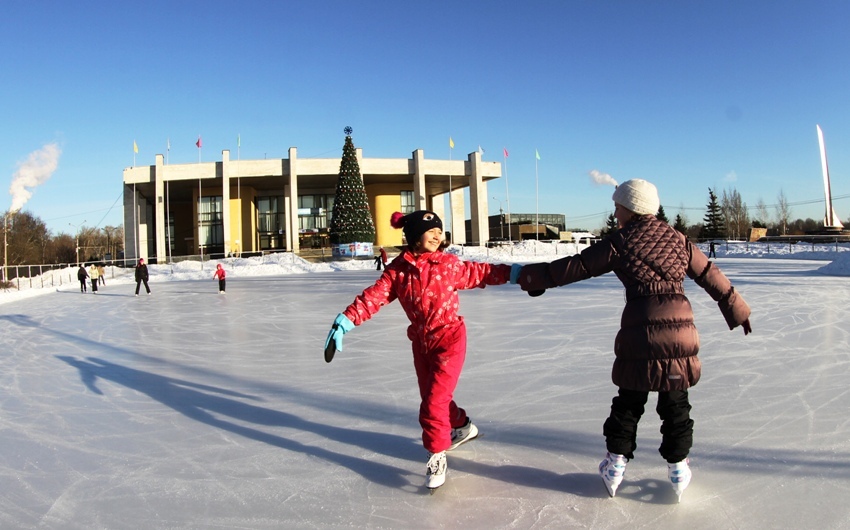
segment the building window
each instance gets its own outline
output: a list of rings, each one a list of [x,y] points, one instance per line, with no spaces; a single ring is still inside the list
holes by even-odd
[[[401,191],[401,213],[405,215],[414,211],[415,211],[415,196],[413,191]]]
[[[298,197],[298,207],[299,229],[302,232],[306,230],[312,231],[327,230],[332,212],[334,200],[334,195],[303,195]]]
[[[209,196],[207,197],[201,197],[200,206],[200,216],[199,239],[202,246],[206,247],[223,245],[222,196]]]
[[[285,229],[285,217],[282,206],[284,197],[272,196],[266,197],[257,197],[258,224],[258,231],[262,233],[282,233]]]

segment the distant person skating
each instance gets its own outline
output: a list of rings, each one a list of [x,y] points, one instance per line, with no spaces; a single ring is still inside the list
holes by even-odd
[[[143,258],[139,258],[138,263],[135,269],[135,277],[136,283],[135,296],[139,295],[140,286],[142,282],[143,282],[148,295],[152,294],[147,283],[149,278],[148,270]]]
[[[104,266],[99,264],[98,263],[97,268],[99,280],[102,285],[105,285],[105,273]]]
[[[383,247],[380,247],[379,255],[375,255],[374,261],[376,265],[376,270],[381,270],[386,267],[387,262],[388,258],[387,259],[387,254]]]
[[[97,294],[98,290],[98,282],[99,274],[97,266],[94,264],[92,264],[89,269],[89,276],[91,279],[91,285],[93,294]]]
[[[405,216],[398,212],[393,214],[391,223],[394,228],[402,228],[409,246],[388,265],[378,280],[359,295],[335,320],[325,342],[325,360],[329,363],[337,350],[342,351],[343,335],[371,318],[385,305],[398,299],[411,324],[407,329],[407,336],[412,342],[413,358],[421,400],[419,414],[423,444],[429,455],[426,467],[426,487],[432,490],[441,486],[445,481],[447,469],[446,452],[476,437],[479,431],[461,407],[452,398],[466,357],[466,328],[463,318],[458,315],[458,290],[507,283],[511,278],[512,266],[461,261],[457,256],[443,252],[444,244],[441,220],[433,211],[415,211]],[[517,274],[521,267],[515,265]]]
[[[714,257],[716,259],[715,245],[715,241],[710,241],[709,246],[709,252],[708,257],[710,258]]]
[[[225,294],[226,274],[225,270],[221,264],[217,264],[217,268],[214,274],[213,279],[218,279],[219,290],[219,294]]]
[[[626,304],[621,317],[621,326],[614,343],[615,358],[611,378],[619,388],[618,396],[613,398],[610,414],[603,427],[608,452],[598,468],[609,494],[613,497],[624,476],[627,462],[635,456],[637,427],[650,392],[658,392],[657,412],[662,420],[660,454],[668,462],[668,477],[678,499],[691,480],[688,456],[693,442],[693,424],[687,390],[700,380],[701,366],[698,356],[699,340],[690,303],[684,292],[683,280],[688,276],[715,300],[730,329],[742,326],[745,335],[751,333],[750,308],[726,277],[687,237],[655,217],[660,203],[656,187],[645,180],[635,179],[619,184],[614,193],[615,215],[619,230],[575,255],[551,262],[523,266],[519,276],[520,287],[531,294],[604,274],[613,271],[625,287]]]
[[[80,286],[81,292],[86,293],[87,291],[87,280],[89,276],[83,264],[80,264],[77,272],[78,278],[80,282],[81,288]]]

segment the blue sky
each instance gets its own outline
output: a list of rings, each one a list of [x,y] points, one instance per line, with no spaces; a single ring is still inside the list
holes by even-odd
[[[850,124],[848,116],[850,2],[842,1],[666,1],[430,2],[364,1],[279,2],[275,1],[6,2],[0,25],[3,125],[0,129],[0,182],[6,190],[30,155],[55,142],[61,151],[55,172],[34,188],[23,209],[43,219],[54,233],[73,233],[76,225],[101,226],[121,224],[122,171],[134,161],[133,141],[139,146],[136,165],[151,165],[170,139],[169,163],[197,162],[197,135],[203,138],[202,160],[219,160],[224,148],[235,158],[237,134],[241,137],[241,159],[285,157],[288,147],[297,146],[300,157],[341,157],[345,126],[353,126],[355,143],[367,157],[406,157],[420,147],[428,158],[449,158],[449,136],[456,145],[450,156],[458,160],[482,146],[485,160],[503,161],[502,148],[508,149],[507,171],[512,212],[534,212],[566,214],[568,227],[598,228],[612,209],[611,188],[594,184],[587,173],[596,169],[620,181],[640,177],[657,183],[668,217],[683,211],[691,223],[702,220],[710,186],[719,192],[735,187],[750,208],[760,199],[772,206],[782,190],[792,205],[792,217],[823,218],[823,192],[816,124],[824,128],[836,211],[844,221],[850,217]],[[489,185],[491,214],[506,202],[504,178]]]

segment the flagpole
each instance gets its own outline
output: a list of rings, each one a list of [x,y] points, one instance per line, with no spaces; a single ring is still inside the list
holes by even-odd
[[[237,199],[239,206],[238,229],[237,227],[239,239],[236,241],[238,254],[241,256],[241,239],[242,235],[241,226],[241,214],[242,210],[241,195],[240,164],[241,156],[240,152],[241,148],[241,134],[237,134]]]
[[[452,244],[455,237],[453,223],[453,209],[452,178],[451,163],[452,159],[453,141],[450,136],[449,147],[449,158],[450,162],[449,171],[449,198],[448,202],[449,206],[448,225],[452,240],[448,242]]]
[[[509,242],[512,242],[511,227],[511,212],[509,195],[508,180],[508,169],[507,162],[508,154],[506,148],[503,148],[504,161],[505,173],[506,195],[507,208],[508,218],[509,238]]]
[[[536,148],[535,153],[535,177],[536,199],[536,218],[535,235],[537,240],[539,240],[539,188],[538,169],[539,153]]]
[[[201,270],[203,270],[203,246],[201,242],[201,206],[202,194],[201,171],[200,165],[201,161],[201,147],[202,145],[201,136],[200,133],[197,143],[199,159],[198,160],[199,165],[198,172],[199,193],[198,202],[198,242],[201,266]]]

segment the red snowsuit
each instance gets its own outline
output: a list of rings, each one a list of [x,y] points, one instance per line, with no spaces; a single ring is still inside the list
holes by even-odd
[[[413,357],[422,401],[418,418],[423,430],[423,444],[430,453],[445,451],[451,444],[451,430],[464,425],[467,420],[466,412],[454,403],[453,396],[466,355],[466,328],[462,317],[457,314],[459,303],[457,290],[504,284],[510,280],[511,266],[462,261],[454,255],[439,251],[415,256],[410,250],[406,250],[388,265],[376,283],[366,289],[343,312],[355,325],[360,325],[379,311],[382,306],[398,299],[411,322],[406,334],[412,342]]]

